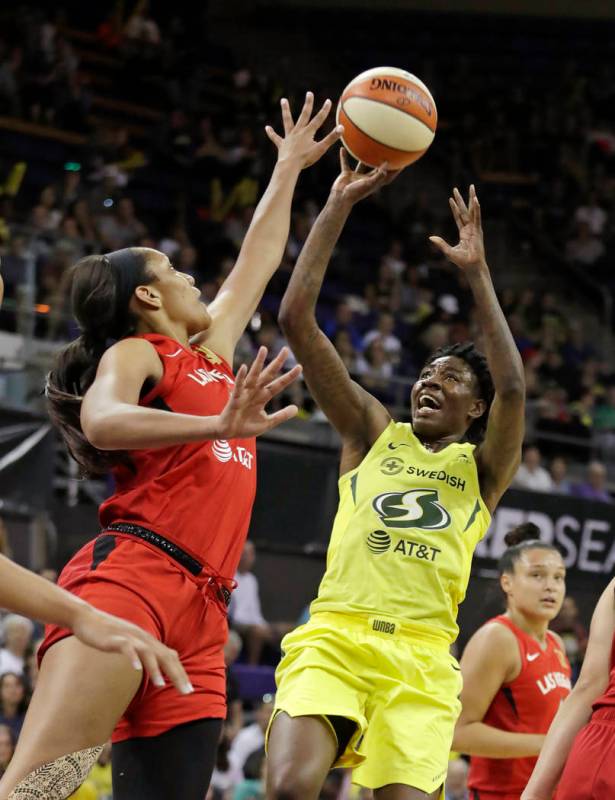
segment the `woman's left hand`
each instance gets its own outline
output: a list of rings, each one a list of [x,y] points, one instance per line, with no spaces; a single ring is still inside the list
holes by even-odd
[[[340,137],[343,130],[343,126],[338,126],[320,141],[315,141],[315,136],[329,114],[332,105],[330,99],[326,100],[319,112],[312,117],[314,98],[313,92],[307,92],[303,108],[296,122],[293,121],[288,100],[283,97],[281,101],[282,117],[284,132],[283,137],[276,133],[270,125],[265,127],[265,132],[278,149],[278,162],[288,161],[296,163],[300,170],[310,166],[320,159],[324,154]]]
[[[456,187],[453,191],[453,197],[449,198],[449,202],[459,233],[459,243],[453,247],[438,236],[429,236],[430,240],[447,258],[464,271],[469,271],[486,266],[484,243],[481,218],[481,210],[474,185],[470,185],[468,207],[461,194]]]

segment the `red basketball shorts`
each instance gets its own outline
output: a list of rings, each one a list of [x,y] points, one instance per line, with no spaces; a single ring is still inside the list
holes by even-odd
[[[608,800],[615,797],[615,707],[604,707],[595,711],[590,721],[577,735],[567,761],[555,796],[556,800]]]
[[[176,650],[195,690],[191,695],[181,695],[168,680],[164,687],[155,687],[145,672],[140,688],[116,726],[112,739],[116,742],[131,738],[156,736],[180,724],[203,718],[226,718],[226,688],[223,648],[227,635],[227,621],[224,606],[211,599],[187,570],[153,546],[125,535],[102,535],[84,546],[70,561],[59,576],[59,585],[100,609],[136,624],[166,645]],[[39,651],[39,660],[54,643],[72,634],[69,630],[52,625],[47,627],[45,639]]]

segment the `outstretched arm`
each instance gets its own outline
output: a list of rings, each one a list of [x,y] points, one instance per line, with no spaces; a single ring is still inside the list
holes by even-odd
[[[165,673],[179,691],[185,694],[194,691],[176,653],[133,624],[100,611],[82,600],[47,580],[0,556],[0,607],[9,609],[22,615],[70,629],[85,644],[103,651],[121,653],[130,658],[134,668],[140,670],[145,667],[156,686],[165,685],[161,672]]]
[[[312,228],[294,269],[280,308],[279,322],[295,355],[302,364],[305,378],[311,393],[323,412],[342,437],[343,445],[341,472],[344,473],[355,466],[389,422],[390,417],[383,405],[351,379],[345,365],[331,342],[318,326],[315,312],[317,300],[332,253],[354,203],[367,196],[390,180],[392,175],[381,168],[366,174],[349,169],[345,149],[340,151],[341,173],[334,184],[327,202]]]
[[[551,725],[539,758],[521,800],[550,800],[557,784],[577,734],[590,718],[593,703],[604,691],[608,683],[611,666],[611,651],[615,627],[615,580],[612,580],[604,591],[597,605],[593,615],[587,652],[579,678],[568,698],[561,705]]]
[[[485,257],[480,207],[474,186],[470,186],[469,208],[456,188],[449,202],[459,231],[460,242],[453,248],[439,237],[431,236],[431,240],[450,260],[464,271],[469,283],[483,331],[487,360],[495,388],[495,396],[490,410],[485,440],[477,450],[476,456],[480,478],[482,496],[489,509],[493,510],[515,474],[521,459],[521,448],[524,434],[525,390],[524,372],[521,358],[497,298]]]
[[[287,99],[282,99],[283,139],[268,125],[265,132],[278,148],[278,159],[269,184],[256,209],[235,265],[208,309],[212,318],[211,327],[194,338],[196,342],[206,342],[209,347],[232,363],[235,346],[255,311],[269,281],[281,262],[288,237],[290,225],[291,202],[300,172],[318,160],[340,136],[341,128],[336,128],[320,142],[315,142],[314,138],[330,111],[331,101],[327,100],[320,111],[310,121],[313,105],[313,94],[309,92],[298,120],[294,124]]]

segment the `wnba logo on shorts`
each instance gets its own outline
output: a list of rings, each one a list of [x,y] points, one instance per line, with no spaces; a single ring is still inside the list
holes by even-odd
[[[394,634],[396,626],[395,623],[383,620],[375,619],[372,622],[372,629],[378,632],[390,634]]]

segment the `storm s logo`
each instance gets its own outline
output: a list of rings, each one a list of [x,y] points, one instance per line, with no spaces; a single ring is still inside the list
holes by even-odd
[[[438,491],[434,489],[414,489],[404,492],[387,492],[376,497],[373,501],[372,506],[385,526],[396,528],[415,528],[427,530],[438,530],[448,527],[451,521],[451,517],[444,507],[438,502],[439,498]]]

